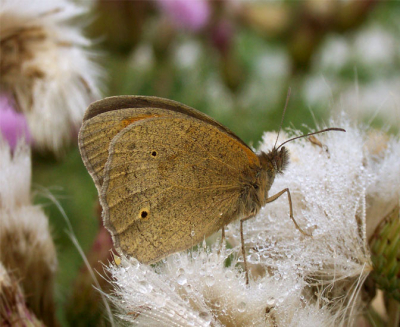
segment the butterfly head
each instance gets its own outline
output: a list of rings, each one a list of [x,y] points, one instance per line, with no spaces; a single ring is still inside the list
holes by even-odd
[[[275,148],[272,152],[273,154],[271,161],[272,160],[277,173],[282,174],[283,172],[287,167],[289,163],[289,151],[284,147],[281,148],[276,150]]]
[[[284,147],[278,148],[278,149],[274,147],[272,150],[267,153],[262,152],[260,157],[263,168],[267,170],[271,175],[282,174],[283,172],[286,168],[289,163],[289,154],[288,150]]]
[[[272,150],[267,153],[263,152],[257,154],[261,165],[259,173],[257,176],[257,180],[255,184],[257,185],[253,195],[249,197],[257,204],[257,210],[266,203],[268,197],[268,193],[272,185],[277,174],[282,174],[289,162],[289,154],[288,150],[284,146],[278,149],[274,147]]]

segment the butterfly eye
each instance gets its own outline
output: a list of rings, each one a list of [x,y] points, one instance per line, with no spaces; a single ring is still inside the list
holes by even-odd
[[[256,184],[253,185],[253,186],[255,190],[258,190],[259,188],[260,187]]]

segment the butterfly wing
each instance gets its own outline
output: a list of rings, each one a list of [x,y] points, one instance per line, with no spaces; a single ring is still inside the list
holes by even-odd
[[[108,151],[109,145],[114,136],[127,126],[137,121],[145,119],[165,116],[182,117],[188,116],[210,124],[234,138],[244,146],[248,146],[228,129],[210,117],[186,105],[170,100],[156,97],[140,96],[116,96],[97,101],[90,105],[85,114],[79,136],[79,146],[82,158],[100,193],[104,175],[104,166],[108,157]]]
[[[100,194],[101,186],[103,182],[104,172],[104,167],[108,158],[110,142],[118,133],[129,125],[137,121],[145,119],[159,117],[166,114],[159,110],[149,110],[141,108],[142,109],[132,109],[118,110],[101,114],[85,121],[80,129],[78,141],[81,154],[84,163],[88,171],[92,177]]]
[[[234,138],[246,147],[248,147],[238,136],[223,125],[209,116],[187,105],[169,99],[151,96],[138,96],[125,95],[110,97],[92,103],[88,108],[83,119],[84,122],[102,113],[125,109],[138,109],[145,108],[158,109],[171,113],[180,113],[205,122],[217,127],[219,129]]]
[[[255,170],[250,168],[259,165],[257,156],[251,151],[229,135],[220,131],[217,127],[189,117],[182,118],[174,117],[156,117],[137,121],[125,128],[114,137],[109,147],[109,157],[105,166],[104,180],[100,196],[105,226],[111,231],[116,248],[144,263],[154,262],[171,253],[186,249],[200,242],[203,238],[218,230],[238,215],[243,186],[242,175],[250,176]]]

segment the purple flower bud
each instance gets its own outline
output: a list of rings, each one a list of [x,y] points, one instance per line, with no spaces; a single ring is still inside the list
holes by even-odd
[[[158,3],[161,9],[165,14],[169,16],[172,21],[177,25],[182,28],[187,28],[193,31],[197,31],[205,26],[209,18],[210,14],[210,10],[209,3],[205,0],[157,0]]]
[[[8,143],[13,150],[17,143],[19,138],[24,137],[26,142],[30,144],[31,142],[31,137],[28,125],[25,116],[21,113],[16,112],[13,107],[12,101],[8,95],[4,94],[0,94],[0,133],[2,136]]]
[[[228,52],[232,43],[233,38],[234,34],[234,28],[231,22],[227,20],[220,20],[213,28],[212,33],[212,37],[211,35],[213,45],[224,54]]]

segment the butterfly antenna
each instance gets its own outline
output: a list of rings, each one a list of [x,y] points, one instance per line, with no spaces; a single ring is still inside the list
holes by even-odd
[[[278,133],[275,144],[274,145],[274,149],[277,143],[282,126],[285,114],[288,104],[291,92],[291,88],[289,87],[286,99],[286,101],[284,109],[281,120],[280,126],[278,132]]]
[[[298,136],[290,139],[286,141],[279,145],[279,147],[275,150],[277,150],[285,144],[296,139],[297,139],[313,135],[329,131],[339,131],[346,132],[346,130],[341,128],[329,128],[325,129],[315,132],[304,135]]]

